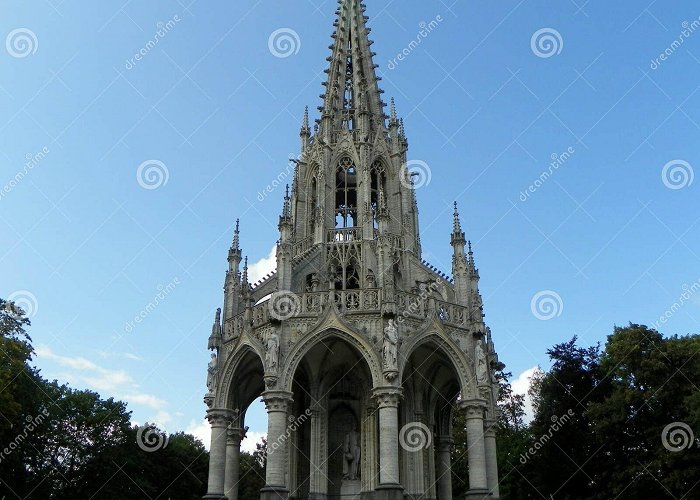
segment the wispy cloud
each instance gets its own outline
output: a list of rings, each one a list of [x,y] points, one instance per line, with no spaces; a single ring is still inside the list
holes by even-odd
[[[89,388],[132,404],[142,405],[156,411],[153,417],[153,422],[159,425],[166,425],[172,420],[172,416],[164,410],[168,403],[155,396],[143,392],[138,384],[129,373],[123,370],[116,370],[105,368],[86,358],[79,356],[66,356],[58,354],[46,346],[38,346],[35,350],[37,355],[41,358],[52,361],[61,367],[69,370],[60,372],[59,377],[74,386]]]

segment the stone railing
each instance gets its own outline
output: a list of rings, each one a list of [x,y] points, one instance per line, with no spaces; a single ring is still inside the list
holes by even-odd
[[[327,243],[346,243],[361,240],[362,230],[358,227],[351,227],[353,228],[335,229],[329,230],[327,233]]]
[[[313,237],[310,236],[300,241],[295,243],[293,247],[293,257],[296,257],[302,254],[308,250],[313,246]]]
[[[434,300],[435,311],[439,319],[444,323],[456,326],[467,326],[470,320],[467,308],[459,305],[432,299],[424,295],[420,295],[408,293],[397,293],[397,307],[399,316],[405,318],[424,319],[430,314],[430,301]]]
[[[300,295],[292,295],[288,301],[298,306],[291,317],[317,317],[327,308],[332,300],[340,312],[349,314],[356,313],[378,313],[381,308],[381,296],[380,289],[364,289],[360,290],[337,290],[305,293]],[[275,317],[271,315],[271,298],[254,306],[251,311],[253,329],[269,323]],[[227,322],[226,329],[227,337],[239,337],[244,329],[245,312],[239,314]]]

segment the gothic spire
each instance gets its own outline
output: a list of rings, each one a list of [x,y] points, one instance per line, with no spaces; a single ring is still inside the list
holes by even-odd
[[[454,203],[453,227],[453,231],[451,237],[451,243],[453,246],[458,245],[463,249],[465,241],[465,233],[462,231],[458,208],[456,200]]]
[[[384,125],[385,119],[384,108],[385,104],[381,99],[382,91],[377,84],[381,78],[377,76],[375,70],[378,66],[373,63],[374,52],[370,48],[373,43],[368,37],[371,29],[366,26],[365,5],[359,0],[339,0],[338,16],[334,24],[336,31],[332,35],[334,42],[330,47],[333,54],[327,59],[330,64],[326,72],[328,76],[324,97],[324,104],[319,109],[322,113],[321,127],[324,134],[340,128],[355,129],[361,125],[360,115],[366,113],[370,115],[369,126],[373,131],[379,124]]]
[[[232,244],[231,249],[236,250],[240,250],[240,230],[239,226],[240,222],[240,218],[236,220],[236,225],[235,227],[233,240]]]
[[[238,277],[239,265],[241,260],[240,237],[239,223],[239,219],[237,219],[232,243],[228,253],[229,271],[232,279]]]

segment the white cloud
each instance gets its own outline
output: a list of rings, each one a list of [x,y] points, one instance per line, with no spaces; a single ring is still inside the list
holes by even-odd
[[[113,370],[102,367],[91,361],[80,356],[70,357],[56,354],[48,346],[40,346],[35,349],[37,355],[42,358],[51,360],[60,366],[70,370],[60,374],[60,378],[74,386],[86,386],[91,389],[106,393],[111,396],[129,403],[145,406],[157,411],[154,419],[155,423],[163,426],[172,421],[172,417],[163,409],[167,406],[167,402],[152,395],[142,392],[138,384],[128,372],[121,370]]]
[[[272,272],[276,271],[276,252],[277,248],[275,244],[271,250],[268,256],[263,258],[249,266],[249,282],[254,284]]]
[[[201,440],[207,450],[209,450],[210,446],[211,430],[209,423],[205,420],[199,423],[193,420],[192,420],[185,430],[184,432],[192,435]]]
[[[261,442],[263,438],[266,438],[266,433],[258,432],[252,432],[248,431],[246,435],[246,438],[242,441],[241,446],[241,450],[252,454],[256,449],[256,445]]]
[[[521,373],[516,379],[511,382],[511,387],[514,394],[523,395],[525,396],[525,423],[530,422],[534,417],[534,411],[531,398],[528,393],[531,383],[531,379],[534,374],[540,370],[539,366],[535,366],[528,369]]]

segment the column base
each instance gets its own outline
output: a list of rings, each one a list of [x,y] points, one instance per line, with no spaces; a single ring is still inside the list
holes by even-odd
[[[283,487],[267,486],[261,489],[260,500],[287,500],[289,497],[289,490]]]
[[[322,493],[309,493],[309,495],[308,500],[327,500],[327,495]]]
[[[465,496],[465,500],[492,500],[492,496],[488,489],[471,489],[467,491]]]
[[[207,494],[203,497],[203,500],[229,500],[227,499],[229,498],[222,494],[221,495],[217,494]]]
[[[382,484],[375,489],[375,494],[374,499],[379,500],[404,500],[403,490],[404,491],[403,487],[399,484]]]

